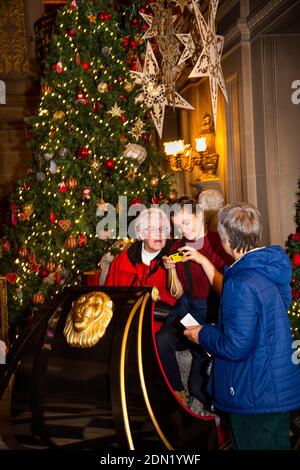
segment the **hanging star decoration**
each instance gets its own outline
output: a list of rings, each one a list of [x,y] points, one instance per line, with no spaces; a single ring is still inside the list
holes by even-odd
[[[132,135],[135,139],[137,142],[143,133],[145,125],[143,121],[139,118],[137,118],[134,125],[130,131],[127,132]]]
[[[108,109],[107,113],[111,114],[112,117],[120,117],[124,112],[124,110],[123,110],[118,106],[116,102],[115,102],[114,106],[109,110]]]
[[[95,155],[92,161],[91,160],[90,166],[92,170],[98,171],[100,167],[100,162],[98,161],[96,156]]]
[[[149,41],[147,43],[143,72],[131,71],[131,75],[135,82],[142,87],[142,92],[136,97],[136,101],[142,101],[149,108],[151,108],[151,115],[157,131],[160,137],[162,136],[165,108],[169,103],[164,82],[159,77],[159,67],[155,56]],[[176,92],[175,93],[173,106],[188,109],[195,109]]]
[[[96,23],[96,21],[97,17],[91,14],[92,15],[88,15],[87,17],[91,24],[92,23]]]
[[[195,53],[196,47],[191,34],[176,34],[177,37],[185,47],[179,60],[177,64],[178,65],[179,65],[189,59]]]
[[[227,101],[227,96],[224,78],[221,66],[221,62],[224,40],[223,36],[216,35],[215,30],[215,19],[219,0],[211,0],[210,4],[208,22],[207,24],[201,12],[199,7],[194,0],[192,0],[198,28],[203,44],[203,48],[197,61],[189,77],[192,78],[208,76],[209,79],[213,113],[215,128],[216,126],[218,95],[218,85]]]
[[[188,6],[189,0],[173,0],[171,1],[177,5],[174,6],[179,7],[180,7],[182,13],[183,13],[185,5],[186,6]]]
[[[162,34],[165,28],[165,24],[164,24],[166,12],[172,9],[165,8],[165,0],[157,0],[157,2],[150,4],[155,16],[151,16],[144,13],[140,13],[146,23],[148,24],[149,28],[142,37],[142,41],[143,40],[149,39],[153,37],[157,38],[157,36]],[[176,21],[177,15],[171,15],[170,20],[172,24]]]

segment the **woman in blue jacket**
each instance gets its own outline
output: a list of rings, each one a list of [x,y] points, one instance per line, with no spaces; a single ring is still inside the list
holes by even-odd
[[[261,223],[259,210],[249,204],[239,203],[226,206],[219,214],[218,229],[224,249],[236,260],[223,275],[223,286],[218,325],[202,325],[185,330],[185,335],[193,342],[200,343],[207,352],[214,356],[214,367],[210,382],[215,407],[230,414],[233,448],[242,450],[265,449],[277,450],[289,448],[289,412],[300,407],[300,367],[292,359],[293,354],[290,324],[287,312],[291,299],[290,287],[291,275],[291,266],[288,258],[280,246],[258,248],[261,236]]]

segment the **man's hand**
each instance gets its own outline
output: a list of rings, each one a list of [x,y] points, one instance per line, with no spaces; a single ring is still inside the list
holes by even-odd
[[[198,325],[200,326],[195,326],[186,328],[184,331],[184,335],[191,341],[197,344],[199,344],[199,341],[198,336],[200,332],[203,327],[203,325]]]
[[[163,256],[162,259],[164,266],[167,270],[171,269],[175,269],[176,263],[173,261],[167,256]]]
[[[201,265],[207,261],[207,258],[202,254],[194,248],[189,246],[183,246],[185,247],[181,248],[181,251],[184,252],[183,262],[188,261],[192,261],[196,262]]]

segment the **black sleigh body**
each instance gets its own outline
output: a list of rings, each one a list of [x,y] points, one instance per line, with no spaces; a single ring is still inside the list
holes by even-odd
[[[3,444],[9,449],[41,449],[62,448],[77,449],[172,450],[188,449],[203,450],[218,449],[216,426],[213,418],[197,416],[184,407],[171,390],[166,380],[158,359],[153,331],[153,304],[151,288],[73,287],[67,288],[50,302],[43,305],[36,314],[28,331],[9,352],[6,365],[1,365],[0,436]],[[84,294],[99,291],[106,293],[113,302],[113,315],[104,335],[94,346],[86,348],[71,347],[63,334],[68,314],[74,301]]]

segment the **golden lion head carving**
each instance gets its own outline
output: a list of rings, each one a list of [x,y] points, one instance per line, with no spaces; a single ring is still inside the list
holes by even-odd
[[[67,318],[64,330],[64,335],[69,345],[75,347],[86,348],[94,346],[104,334],[113,314],[113,303],[109,296],[103,292],[90,292],[81,296],[75,301],[72,303],[72,307]]]

